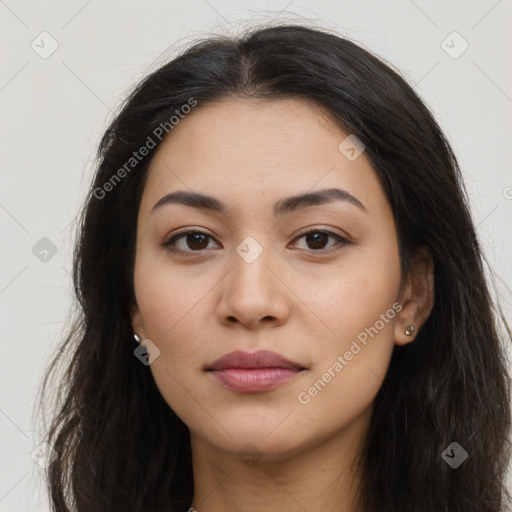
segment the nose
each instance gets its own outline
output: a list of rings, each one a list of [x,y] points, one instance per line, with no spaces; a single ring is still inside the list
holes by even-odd
[[[223,325],[232,326],[238,323],[252,330],[267,326],[272,327],[283,325],[288,320],[290,313],[289,291],[275,261],[270,256],[270,249],[265,249],[261,255],[254,261],[250,262],[246,261],[235,252],[231,262],[232,268],[221,282],[222,293],[217,308],[217,318]]]

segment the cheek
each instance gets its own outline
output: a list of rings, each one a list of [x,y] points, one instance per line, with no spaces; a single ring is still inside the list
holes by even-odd
[[[160,356],[150,367],[154,373],[159,367],[162,373],[166,370],[174,375],[179,375],[180,382],[201,369],[204,362],[204,355],[215,340],[210,334],[212,321],[211,296],[219,279],[218,273],[203,269],[200,273],[194,265],[189,266],[172,264],[165,253],[155,255],[151,252],[141,250],[140,258],[136,261],[134,280],[136,296],[144,327],[144,335],[155,343],[160,351]]]
[[[397,300],[400,281],[400,262],[396,246],[390,243],[389,247],[376,251],[361,252],[336,273],[336,281],[326,278],[316,283],[323,293],[309,294],[316,301],[310,303],[329,329],[326,334],[315,341],[315,363],[306,382],[301,389],[302,395],[297,397],[299,402],[314,415],[326,409],[334,412],[326,421],[336,424],[356,415],[370,405],[381,385],[388,368],[394,345],[394,327],[396,316],[401,307]]]
[[[180,415],[184,411],[188,411],[193,417],[200,412],[193,410],[193,401],[186,391],[191,391],[195,388],[192,376],[196,374],[195,369],[199,369],[201,361],[197,357],[204,332],[200,319],[204,315],[200,298],[193,287],[181,286],[180,279],[172,279],[163,272],[158,273],[156,268],[151,272],[145,274],[145,278],[140,280],[136,291],[139,308],[143,320],[145,336],[155,343],[160,351],[158,356],[148,367],[163,398],[172,409]]]
[[[357,296],[340,297],[328,318],[335,335],[318,340],[315,347],[315,363],[294,397],[296,407],[304,421],[303,428],[318,431],[317,419],[322,417],[322,426],[320,430],[325,433],[333,433],[350,424],[370,408],[382,384],[388,368],[394,345],[394,323],[397,313],[394,293],[376,286],[367,288],[363,293],[360,288]]]
[[[379,339],[392,344],[392,328],[396,312],[393,306],[398,297],[401,275],[400,262],[396,246],[391,239],[386,247],[369,250],[363,250],[352,253],[340,266],[330,273],[314,280],[305,292],[305,296],[309,297],[308,303],[323,321],[326,327],[320,341],[325,350],[325,354],[332,354],[333,350],[346,351],[352,340],[359,336],[364,341],[364,334],[369,329],[377,328]]]
[[[146,337],[165,348],[170,346],[178,350],[182,344],[176,342],[183,339],[183,332],[187,333],[187,339],[195,339],[195,334],[200,335],[202,326],[200,322],[204,316],[202,312],[205,302],[205,296],[214,283],[214,279],[211,273],[204,272],[200,274],[191,267],[172,265],[164,253],[157,256],[147,255],[143,253],[136,263],[134,281],[137,301],[142,317]]]
[[[205,362],[201,356],[214,341],[209,335],[211,324],[211,305],[208,301],[208,291],[212,291],[218,278],[211,272],[198,273],[193,267],[171,265],[165,254],[155,257],[142,251],[135,267],[134,283],[137,302],[142,318],[145,337],[155,343],[160,351],[159,355],[149,367],[162,396],[173,409],[180,411],[191,407],[190,396],[183,390],[193,390],[196,386],[194,380]]]

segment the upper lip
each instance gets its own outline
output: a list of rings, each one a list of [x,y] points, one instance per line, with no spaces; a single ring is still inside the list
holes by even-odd
[[[288,369],[301,370],[306,369],[302,365],[290,360],[279,354],[272,351],[263,350],[255,352],[234,351],[227,353],[210,364],[205,367],[206,371],[229,369],[275,368],[284,368]]]

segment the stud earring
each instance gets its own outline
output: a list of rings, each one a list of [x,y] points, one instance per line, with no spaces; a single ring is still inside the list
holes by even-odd
[[[133,338],[134,338],[136,342],[140,344],[141,343],[141,339],[139,335],[135,333],[133,333]]]
[[[405,334],[409,336],[412,336],[414,333],[415,329],[413,325],[409,325],[405,330]]]

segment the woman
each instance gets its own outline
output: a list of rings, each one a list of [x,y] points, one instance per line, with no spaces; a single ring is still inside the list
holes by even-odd
[[[47,438],[59,457],[48,468],[48,482],[54,511],[323,511],[366,512],[506,510],[508,496],[503,483],[509,455],[509,384],[501,338],[510,341],[510,331],[494,312],[484,276],[481,253],[454,153],[428,109],[399,74],[358,45],[332,34],[297,25],[254,30],[238,38],[221,37],[202,40],[143,80],[132,93],[100,142],[98,168],[84,208],[74,263],[74,282],[80,310],[62,349],[72,350],[62,397]],[[49,378],[62,361],[56,357],[43,386],[51,396]]]

